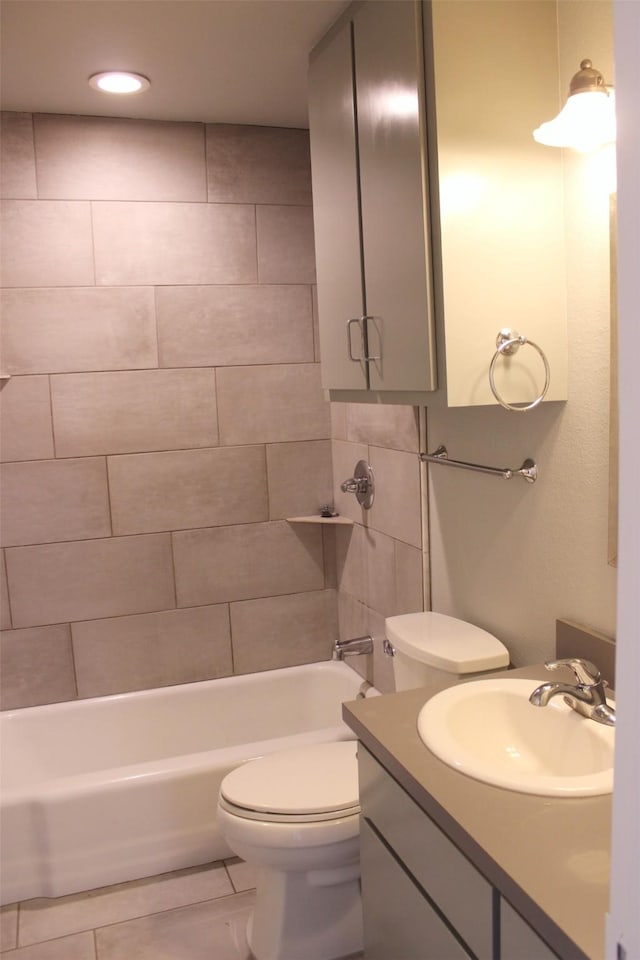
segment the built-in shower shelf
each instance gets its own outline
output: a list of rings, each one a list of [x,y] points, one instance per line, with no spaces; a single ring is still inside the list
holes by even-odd
[[[292,523],[310,523],[321,524],[344,525],[353,525],[353,521],[343,516],[323,517],[319,515],[312,516],[287,518],[287,522]]]

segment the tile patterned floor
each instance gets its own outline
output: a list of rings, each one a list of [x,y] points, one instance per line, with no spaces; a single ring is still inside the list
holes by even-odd
[[[254,874],[247,864],[235,859],[214,863],[55,899],[36,899],[1,908],[0,917],[0,960],[250,960],[245,935],[246,922],[254,901]]]

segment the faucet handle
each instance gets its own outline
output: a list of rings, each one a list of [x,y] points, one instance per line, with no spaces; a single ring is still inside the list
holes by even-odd
[[[562,666],[567,666],[572,670],[579,684],[585,686],[591,686],[600,682],[601,678],[601,674],[598,668],[590,661],[578,658],[569,658],[545,662],[545,667],[550,670],[555,670]]]

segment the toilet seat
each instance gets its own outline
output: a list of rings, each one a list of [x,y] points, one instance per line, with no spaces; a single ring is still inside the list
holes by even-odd
[[[359,813],[356,741],[349,740],[293,748],[250,761],[228,774],[221,785],[220,805],[229,812],[241,818],[280,823],[318,822],[341,819]]]

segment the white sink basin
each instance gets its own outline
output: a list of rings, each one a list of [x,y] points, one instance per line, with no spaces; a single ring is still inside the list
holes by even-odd
[[[437,757],[466,775],[485,782],[519,792],[556,797],[579,797],[611,793],[613,781],[614,729],[579,715],[564,703],[562,696],[554,697],[546,707],[536,707],[529,703],[529,696],[542,681],[506,678],[462,683],[439,693],[425,704],[418,715],[418,730],[421,740]]]

